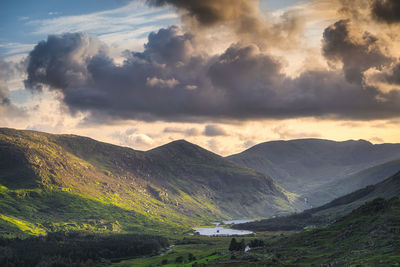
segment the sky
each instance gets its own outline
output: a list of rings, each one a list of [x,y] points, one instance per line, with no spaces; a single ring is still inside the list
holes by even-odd
[[[0,127],[35,130],[59,134],[76,134],[140,150],[147,150],[178,139],[185,139],[224,156],[240,152],[260,142],[306,138],[321,138],[335,140],[364,139],[373,143],[400,142],[400,2],[396,0],[128,0],[103,0],[65,1],[43,0],[32,1],[0,0]]]

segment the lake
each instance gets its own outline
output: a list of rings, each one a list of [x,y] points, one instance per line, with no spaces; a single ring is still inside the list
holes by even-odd
[[[213,227],[205,228],[194,228],[195,232],[199,233],[200,235],[209,236],[223,236],[242,235],[248,235],[253,233],[252,231],[242,230],[231,229],[222,227],[219,226],[219,223],[213,223],[217,226]],[[253,220],[233,220],[231,221],[224,221],[224,224],[234,224],[250,222],[255,221]]]

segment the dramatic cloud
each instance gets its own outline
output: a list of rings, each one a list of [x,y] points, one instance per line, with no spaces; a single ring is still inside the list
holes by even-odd
[[[240,19],[246,16],[251,16],[256,10],[257,1],[253,0],[221,0],[217,1],[213,0],[204,0],[200,1],[196,0],[188,0],[184,1],[178,0],[147,0],[148,3],[152,5],[161,6],[169,4],[185,11],[185,16],[196,19],[202,25],[208,26]]]
[[[212,137],[219,136],[224,136],[228,135],[228,134],[225,129],[218,125],[207,125],[205,126],[204,135]]]
[[[381,75],[381,76],[385,82],[386,82],[393,85],[400,85],[400,64],[397,64],[391,69],[389,73],[385,73]]]
[[[100,44],[96,38],[90,37],[86,34],[80,33],[69,33],[61,35],[50,35],[47,40],[41,42],[35,46],[34,50],[30,52],[29,63],[27,68],[28,76],[25,84],[33,90],[42,91],[42,83],[54,88],[61,88],[76,87],[85,84],[89,75],[87,61],[92,57],[101,53],[100,48]]]
[[[191,34],[182,34],[177,27],[171,27],[151,34],[143,52],[126,52],[126,59],[122,65],[117,65],[106,55],[107,48],[94,38],[83,34],[50,35],[48,40],[38,44],[29,56],[27,88],[39,92],[44,85],[63,94],[63,101],[68,105],[72,112],[81,111],[89,112],[93,117],[128,119],[177,121],[187,120],[230,119],[249,119],[318,116],[330,116],[364,119],[398,116],[400,109],[400,96],[398,91],[381,92],[376,88],[359,82],[362,72],[371,67],[378,67],[390,59],[381,53],[373,36],[367,34],[359,40],[348,36],[347,21],[341,21],[325,30],[324,55],[333,60],[342,60],[345,75],[340,71],[306,71],[294,79],[283,74],[280,60],[261,51],[257,45],[246,45],[234,44],[223,53],[216,56],[208,56],[196,51],[196,44]],[[355,65],[356,60],[360,66]]]
[[[267,46],[289,47],[293,45],[292,41],[303,31],[303,21],[297,16],[296,12],[287,12],[281,15],[280,19],[274,23],[271,18],[266,19],[261,12],[259,8],[259,1],[257,0],[196,0],[147,0],[148,5],[161,6],[169,5],[178,9],[181,13],[183,22],[190,27],[192,31],[196,31],[196,28],[209,28],[213,26],[227,26],[235,32],[240,38],[241,42],[249,41],[257,43],[258,45]]]
[[[373,0],[372,5],[372,13],[373,17],[377,19],[379,21],[384,22],[389,24],[396,23],[400,23],[400,1],[396,0]]]
[[[355,30],[351,28],[350,20],[340,20],[325,30],[323,35],[324,39],[323,44],[323,53],[326,58],[331,61],[340,61],[343,65],[343,70],[349,82],[354,82],[361,83],[363,78],[363,73],[370,68],[374,67],[379,69],[393,61],[391,57],[384,54],[381,49],[378,42],[378,38],[367,32],[354,32]]]

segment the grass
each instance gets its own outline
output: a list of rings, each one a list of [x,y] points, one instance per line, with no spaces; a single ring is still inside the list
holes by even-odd
[[[289,266],[293,265],[300,266],[319,266],[323,265],[350,266],[398,266],[400,263],[400,225],[400,201],[397,197],[390,200],[377,199],[366,204],[355,210],[351,213],[340,219],[335,223],[327,227],[315,229],[288,236],[282,237],[277,241],[267,240],[265,247],[250,251],[250,255],[270,255],[271,259],[261,261],[262,264],[274,266]]]
[[[6,222],[9,224],[11,224],[17,228],[21,231],[29,234],[35,236],[44,235],[46,234],[46,230],[42,228],[41,228],[34,224],[23,220],[11,217],[1,214],[0,215],[0,219]],[[4,226],[4,222],[0,224]]]
[[[3,228],[12,225],[24,232],[34,235],[43,234],[47,232],[53,232],[64,231],[68,232],[75,231],[84,231],[102,233],[107,232],[122,233],[135,232],[167,235],[169,233],[173,233],[178,230],[181,232],[190,230],[190,227],[184,226],[179,227],[175,225],[148,218],[129,210],[81,196],[60,190],[45,190],[41,189],[9,190],[3,188],[0,192],[0,209],[1,219],[8,224],[3,224]],[[19,235],[17,230],[16,235],[20,237],[25,234]]]
[[[219,260],[225,260],[229,255],[228,248],[231,238],[227,237],[210,237],[201,236],[197,237],[189,237],[179,240],[175,240],[176,244],[162,255],[150,257],[127,260],[114,264],[114,266],[135,266],[139,267],[158,266],[164,262],[168,263],[162,266],[192,266],[193,263],[210,263]],[[183,263],[176,263],[176,258],[182,257],[184,261]],[[196,260],[188,261],[189,254],[193,254]]]

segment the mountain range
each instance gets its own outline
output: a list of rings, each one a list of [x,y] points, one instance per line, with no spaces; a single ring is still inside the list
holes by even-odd
[[[286,141],[275,141],[258,144],[238,154],[226,157],[231,161],[271,176],[275,182],[287,190],[300,196],[313,206],[317,206],[327,203],[335,198],[363,187],[383,180],[400,169],[400,144],[373,144],[364,140],[339,142],[317,139],[301,139]],[[376,167],[375,171],[371,168]],[[378,166],[387,163],[386,165]]]
[[[400,170],[400,144],[374,145],[364,140],[339,142],[316,139],[268,142],[257,145],[241,153],[225,158],[184,140],[178,140],[148,151],[140,151],[101,142],[85,137],[73,135],[56,135],[33,131],[1,128],[0,136],[0,234],[12,236],[39,235],[49,232],[81,230],[99,232],[117,232],[172,233],[178,231],[190,231],[191,226],[227,219],[254,218],[269,218],[309,209],[302,213],[272,220],[272,225],[297,216],[299,224],[295,228],[329,223],[375,197],[399,196],[398,175],[387,178]]]
[[[258,221],[242,224],[234,225],[233,228],[260,231],[270,231],[293,230],[302,230],[307,227],[319,227],[328,225],[345,216],[366,203],[378,198],[385,199],[390,199],[394,197],[400,197],[400,171],[394,175],[377,184],[368,186],[336,199],[322,206],[307,210],[297,214]]]
[[[191,225],[223,219],[238,218],[263,217],[293,212],[295,209],[290,198],[270,177],[234,163],[222,157],[191,143],[181,140],[144,152],[99,142],[89,138],[72,135],[55,135],[31,131],[22,131],[4,128],[0,130],[0,208],[2,232],[9,233],[10,226],[16,234],[24,233],[38,234],[50,231],[70,230],[115,231],[164,231],[183,228],[190,229]]]

